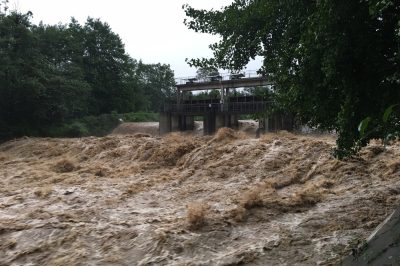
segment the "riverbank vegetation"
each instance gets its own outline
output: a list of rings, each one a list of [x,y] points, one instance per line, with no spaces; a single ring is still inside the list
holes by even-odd
[[[121,38],[111,30],[110,25],[98,19],[90,18],[82,25],[72,17],[68,24],[48,25],[41,23],[37,25],[31,22],[32,12],[22,13],[7,10],[7,1],[2,2],[0,16],[0,140],[23,136],[70,136],[92,134],[98,135],[109,130],[109,126],[118,123],[119,119],[130,121],[154,120],[154,113],[158,111],[164,100],[172,96],[175,84],[174,74],[169,65],[159,64],[146,64],[130,57],[126,52]],[[106,124],[99,128],[102,123]]]

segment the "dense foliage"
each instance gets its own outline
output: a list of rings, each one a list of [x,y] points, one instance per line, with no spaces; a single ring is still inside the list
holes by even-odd
[[[196,78],[200,80],[204,80],[210,77],[219,76],[220,74],[217,68],[213,67],[202,67],[198,69],[197,68],[196,74]]]
[[[4,3],[0,16],[0,140],[25,135],[49,135],[52,128],[59,126],[63,129],[81,117],[96,116],[113,112],[124,113],[143,111],[156,113],[165,98],[171,97],[174,89],[174,75],[169,66],[160,64],[148,65],[133,59],[126,53],[120,37],[112,31],[109,25],[97,19],[88,18],[85,24],[81,25],[74,18],[68,25],[34,25],[31,21],[31,13],[6,12]]]
[[[235,0],[232,4],[220,10],[197,10],[185,4],[184,9],[188,18],[185,22],[189,29],[199,32],[220,35],[221,41],[211,45],[214,55],[211,59],[193,59],[188,62],[196,67],[212,67],[235,70],[240,70],[253,58],[260,56],[265,59],[261,71],[268,74],[275,82],[274,92],[280,107],[295,113],[301,122],[326,130],[336,130],[339,135],[337,152],[337,156],[345,156],[355,151],[356,144],[360,142],[360,135],[357,129],[360,122],[367,116],[377,123],[387,107],[400,101],[400,3],[396,0],[355,0],[351,1],[309,0]],[[379,131],[362,138],[362,144],[366,143],[370,137],[382,137],[385,132]]]

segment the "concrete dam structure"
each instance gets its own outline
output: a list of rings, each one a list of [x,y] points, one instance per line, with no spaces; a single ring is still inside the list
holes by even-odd
[[[170,132],[179,131],[193,130],[195,117],[202,116],[204,135],[209,135],[215,133],[219,128],[224,127],[237,128],[240,115],[257,114],[264,114],[271,103],[263,99],[263,97],[251,95],[242,96],[238,96],[232,91],[238,88],[250,87],[271,86],[273,84],[268,77],[256,74],[242,74],[231,74],[224,76],[211,76],[203,79],[191,78],[181,79],[176,86],[177,90],[177,95],[176,100],[165,104],[160,112],[160,135],[165,134]],[[285,129],[286,130],[291,130],[293,126],[293,120],[287,116],[276,114],[269,117],[262,117],[259,121],[259,129],[269,131]],[[201,90],[219,90],[219,96],[208,99],[193,99],[191,92]]]

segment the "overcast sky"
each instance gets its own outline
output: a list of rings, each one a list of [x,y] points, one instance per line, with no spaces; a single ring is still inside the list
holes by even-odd
[[[181,6],[186,3],[196,8],[217,9],[232,2],[232,0],[116,0],[109,1],[100,0],[10,0],[9,7],[23,12],[32,11],[35,24],[42,21],[46,24],[68,23],[71,16],[75,17],[82,25],[88,16],[98,18],[110,25],[113,31],[118,34],[124,42],[127,53],[137,60],[141,59],[145,63],[161,63],[170,64],[175,73],[175,77],[183,77],[195,75],[196,70],[186,65],[185,58],[211,57],[212,53],[208,47],[208,45],[217,41],[219,37],[206,34],[200,34],[186,28],[183,22],[185,15]],[[248,70],[256,70],[260,65],[260,58],[248,66]]]

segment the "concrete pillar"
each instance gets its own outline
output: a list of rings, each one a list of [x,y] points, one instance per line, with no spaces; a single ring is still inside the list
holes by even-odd
[[[221,113],[223,114],[217,114],[215,118],[215,130],[217,131],[218,129],[226,126],[225,122],[226,118],[225,120],[225,114]]]
[[[209,118],[207,115],[204,115],[203,118],[203,135],[208,135],[209,125],[208,126],[209,120],[208,122]]]
[[[265,128],[269,131],[274,131],[285,130],[292,131],[293,129],[293,119],[292,115],[285,114],[279,113],[275,113],[265,121],[266,125]]]
[[[204,116],[203,123],[203,134],[206,135],[210,135],[215,133],[216,123],[216,118],[214,113],[209,113]]]
[[[271,132],[278,130],[275,128],[277,128],[276,121],[276,115],[274,114],[275,115],[271,115],[268,119],[268,123],[267,121],[268,127],[268,131]]]
[[[178,115],[171,115],[171,132],[175,131],[179,131],[180,129],[180,116]]]
[[[239,127],[239,116],[237,115],[229,115],[229,127],[236,129],[240,128]]]
[[[183,130],[193,130],[194,128],[194,116],[184,116],[184,126]]]
[[[171,115],[168,113],[160,113],[159,118],[159,134],[162,135],[167,134],[167,133],[171,132]]]

